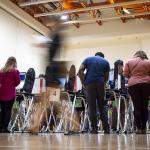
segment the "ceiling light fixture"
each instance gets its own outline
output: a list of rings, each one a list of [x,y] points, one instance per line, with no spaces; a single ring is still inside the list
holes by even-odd
[[[123,11],[127,14],[131,14],[129,10],[125,8],[123,8]]]
[[[59,18],[61,18],[61,20],[67,20],[68,19],[68,15],[63,15]]]

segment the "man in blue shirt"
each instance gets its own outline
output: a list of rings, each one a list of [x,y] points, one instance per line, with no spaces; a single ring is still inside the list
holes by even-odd
[[[91,133],[97,133],[97,128],[96,109],[96,100],[98,105],[101,119],[103,125],[104,133],[109,133],[109,127],[108,120],[107,111],[105,111],[105,103],[104,99],[105,93],[105,84],[108,80],[109,76],[109,72],[110,68],[108,61],[104,59],[104,54],[100,52],[97,52],[94,56],[86,58],[82,63],[79,69],[79,77],[83,86],[87,91],[87,100],[89,112],[89,117],[91,124]],[[86,70],[86,73],[83,72]]]

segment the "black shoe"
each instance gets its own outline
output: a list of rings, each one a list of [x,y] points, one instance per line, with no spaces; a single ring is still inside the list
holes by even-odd
[[[142,134],[142,130],[140,129],[138,129],[134,132],[137,134]]]
[[[86,130],[82,130],[84,131],[81,131],[81,133],[88,133],[90,131]]]
[[[146,129],[142,129],[141,134],[146,134]]]
[[[94,129],[92,130],[90,130],[90,134],[98,134],[98,131]]]
[[[104,132],[104,134],[110,134],[110,129],[105,129]]]
[[[116,128],[112,128],[112,132],[113,130],[114,132],[118,130]]]
[[[7,129],[2,129],[2,132],[0,133],[9,133],[11,132]]]
[[[70,131],[66,131],[65,130],[64,135],[68,135],[77,134],[80,132]]]

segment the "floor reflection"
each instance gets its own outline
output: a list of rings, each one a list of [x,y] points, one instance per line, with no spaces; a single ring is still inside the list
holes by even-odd
[[[135,149],[139,149],[143,150],[146,149],[150,149],[150,134],[145,135],[125,134],[120,135],[114,134],[107,135],[101,134],[96,135],[84,134],[79,134],[68,136],[64,136],[62,133],[58,134],[41,134],[37,135],[23,134],[17,133],[19,134],[0,134],[0,149],[7,150],[13,149],[17,150],[27,150],[34,149],[38,150],[39,149],[44,150],[42,149],[61,150],[72,150],[77,149],[75,150],[82,149],[86,149],[90,150],[93,149],[112,150]]]

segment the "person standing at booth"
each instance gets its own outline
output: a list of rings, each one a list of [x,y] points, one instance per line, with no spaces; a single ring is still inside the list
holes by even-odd
[[[123,66],[124,64],[122,60],[119,59],[115,61],[114,64],[114,70],[113,79],[113,83],[112,85],[114,86],[111,86],[113,90],[114,90],[124,96],[127,96],[127,89],[125,85],[126,83],[126,79],[124,75],[123,74]],[[115,100],[113,103],[112,114],[112,122],[111,127],[113,131],[117,131],[117,108]],[[120,108],[120,116],[122,128],[124,126],[125,116],[125,106],[124,101],[121,101]]]
[[[120,60],[116,60],[114,63],[114,81],[113,79],[114,89],[115,89],[119,90],[121,94],[126,94],[127,91],[126,90],[125,84],[126,84],[125,76],[123,74],[123,61],[119,59]]]
[[[109,128],[107,112],[105,110],[105,103],[104,99],[105,93],[105,84],[108,80],[110,67],[108,62],[105,58],[104,60],[104,54],[100,52],[97,52],[94,56],[86,58],[82,63],[79,69],[79,77],[83,86],[84,87],[85,87],[87,94],[87,100],[89,112],[89,117],[91,125],[91,129],[90,133],[94,134],[98,133],[97,123],[96,114],[96,100],[99,108],[100,116],[100,118],[101,118],[104,131],[104,133],[109,133]],[[84,74],[84,72],[86,69],[86,74]]]
[[[20,81],[19,72],[17,69],[17,62],[15,57],[9,57],[5,65],[0,71],[0,106],[1,110],[0,115],[0,132],[4,133],[8,133],[9,132],[7,128],[10,120],[12,107],[15,99],[16,93],[16,89],[15,89],[18,84],[19,86]]]
[[[150,60],[148,60],[148,58],[145,52],[143,51],[137,51],[134,55],[134,57],[125,64],[124,73],[125,76],[129,79],[128,82],[128,90],[133,102],[134,108],[134,116],[136,128],[137,128],[136,133],[139,134],[145,134],[146,132],[146,123],[148,119],[148,101],[150,94]]]

